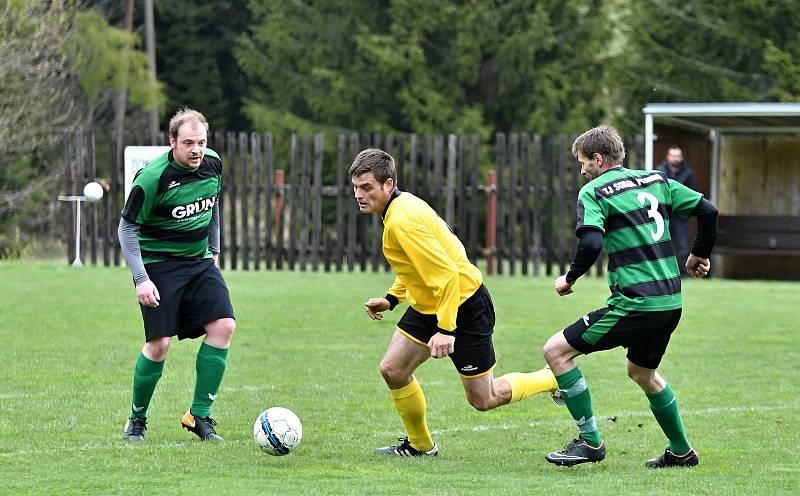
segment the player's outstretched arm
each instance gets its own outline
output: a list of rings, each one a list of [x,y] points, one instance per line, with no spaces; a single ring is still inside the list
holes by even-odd
[[[219,268],[220,238],[220,225],[219,202],[217,198],[212,209],[212,215],[209,227],[209,249],[213,256],[214,264]]]
[[[144,306],[153,307],[158,307],[160,298],[156,286],[150,281],[145,269],[141,255],[141,250],[139,245],[137,236],[140,229],[139,225],[122,217],[118,229],[118,235],[123,255],[131,271],[136,288],[137,301]]]
[[[713,203],[703,197],[692,212],[693,216],[697,217],[697,235],[689,256],[686,262],[687,272],[695,277],[703,277],[708,275],[711,266],[710,257],[717,235],[717,222],[718,212]]]
[[[579,240],[575,255],[570,266],[570,271],[566,274],[561,276],[555,281],[554,286],[556,291],[561,297],[573,293],[572,286],[578,278],[588,271],[595,262],[602,249],[602,232],[598,229],[588,227],[580,229],[577,234]]]

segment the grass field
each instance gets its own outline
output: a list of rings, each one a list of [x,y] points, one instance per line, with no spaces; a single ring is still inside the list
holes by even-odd
[[[60,263],[0,263],[0,485],[1,494],[428,494],[594,494],[800,494],[799,433],[794,415],[800,408],[800,338],[793,309],[800,299],[800,284],[711,280],[684,283],[685,314],[660,369],[677,393],[689,436],[701,456],[701,466],[691,470],[647,471],[642,461],[661,452],[666,444],[638,387],[625,377],[623,349],[578,359],[592,392],[598,422],[609,449],[604,463],[568,469],[548,465],[542,455],[567,443],[577,432],[566,410],[543,395],[486,413],[475,412],[465,401],[458,377],[448,360],[428,361],[417,374],[428,398],[430,426],[443,451],[437,459],[382,459],[370,452],[403,432],[376,367],[400,312],[389,313],[383,322],[369,321],[361,307],[366,297],[383,295],[392,278],[390,274],[332,274],[288,272],[226,272],[238,320],[227,372],[213,411],[225,443],[201,444],[178,425],[191,400],[197,342],[174,343],[150,409],[146,443],[130,447],[120,440],[129,405],[132,368],[142,342],[141,321],[127,269],[70,268]],[[499,373],[540,368],[541,346],[550,334],[603,303],[607,290],[602,279],[581,280],[570,297],[558,298],[549,279],[517,277],[488,277],[498,316],[495,338]],[[258,413],[270,405],[292,408],[304,422],[304,439],[298,451],[281,459],[260,453],[252,441],[252,424]]]

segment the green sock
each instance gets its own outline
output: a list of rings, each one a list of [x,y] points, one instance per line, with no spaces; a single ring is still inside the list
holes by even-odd
[[[132,394],[131,418],[137,417],[144,418],[147,416],[147,410],[157,383],[161,376],[164,366],[164,361],[159,362],[153,361],[140,354],[135,365]]]
[[[219,389],[226,366],[226,358],[228,353],[228,349],[220,349],[209,345],[204,342],[201,346],[198,352],[196,362],[196,373],[197,375],[194,396],[190,411],[193,415],[204,419],[210,415],[210,409]]]
[[[664,389],[660,392],[646,395],[650,403],[650,407],[657,421],[670,443],[670,451],[677,455],[682,455],[687,453],[692,449],[687,440],[679,412],[677,400],[670,386],[666,385]]]
[[[579,437],[584,440],[593,447],[599,447],[602,443],[602,439],[597,428],[596,421],[593,413],[590,393],[579,367],[575,368],[555,377],[557,381],[564,400],[569,411],[579,428],[580,433]]]

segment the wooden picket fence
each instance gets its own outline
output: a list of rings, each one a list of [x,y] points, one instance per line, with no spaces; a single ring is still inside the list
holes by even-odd
[[[520,133],[496,133],[494,143],[482,143],[477,135],[385,134],[290,135],[287,143],[276,143],[270,133],[215,133],[210,136],[210,146],[222,156],[225,169],[220,205],[222,209],[221,264],[224,269],[245,270],[379,271],[389,269],[381,250],[382,225],[378,215],[361,215],[354,200],[347,171],[355,155],[364,148],[381,147],[397,158],[399,188],[425,199],[447,222],[463,242],[470,260],[484,259],[488,273],[535,275],[564,272],[574,252],[575,205],[579,187],[584,183],[570,149],[574,137],[565,134],[547,135]],[[64,194],[79,194],[86,181],[101,180],[109,189],[100,203],[84,205],[81,246],[83,262],[116,266],[122,262],[116,232],[123,203],[123,164],[111,157],[104,168],[98,166],[94,132],[80,132],[64,135],[52,154],[65,168]],[[625,166],[637,168],[643,157],[643,139],[640,135],[625,138],[628,155]],[[75,208],[65,208],[64,234],[70,263],[74,258]],[[117,146],[112,142],[108,156],[115,157]],[[602,273],[602,259],[595,272]]]

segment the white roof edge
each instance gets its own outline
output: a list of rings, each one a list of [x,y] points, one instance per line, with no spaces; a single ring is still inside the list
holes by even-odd
[[[645,114],[669,116],[800,116],[800,103],[652,103],[645,106],[643,110]]]

